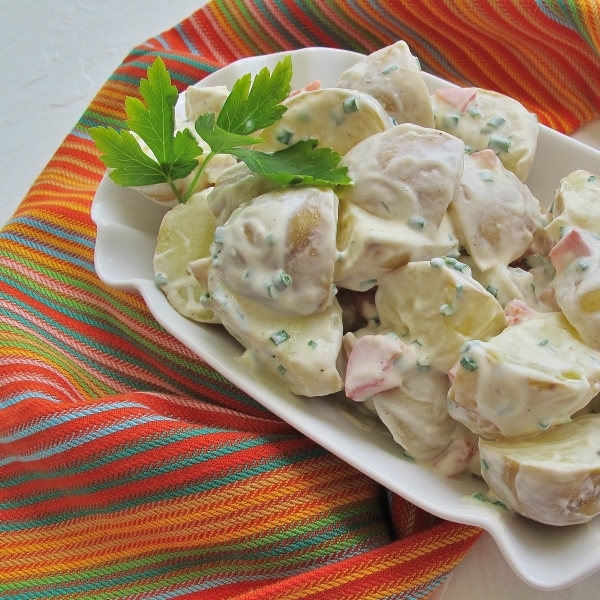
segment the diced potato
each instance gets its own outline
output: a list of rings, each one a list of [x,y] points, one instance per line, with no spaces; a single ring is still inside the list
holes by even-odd
[[[422,75],[418,59],[412,55],[406,42],[399,41],[394,44],[379,50],[362,59],[343,73],[337,87],[357,90],[369,94],[378,100],[389,115],[399,124],[408,122],[427,127],[433,127],[433,115],[427,88]]]
[[[453,136],[434,130],[407,123],[372,136],[358,144],[343,158],[340,164],[348,167],[348,174],[355,183],[339,191],[341,197],[380,219],[409,227],[432,239],[436,236],[441,222],[452,199],[455,187],[463,173],[464,144]]]
[[[560,240],[565,232],[575,227],[588,231],[596,235],[600,235],[600,177],[584,170],[578,170],[562,179],[551,211],[554,218],[545,229],[555,241]]]
[[[209,278],[209,297],[203,301],[206,308],[214,311],[232,336],[236,338],[246,349],[241,361],[254,373],[271,377],[283,384],[294,394],[310,396],[321,396],[340,391],[344,385],[336,367],[336,361],[341,348],[342,336],[342,311],[337,301],[323,311],[308,316],[293,316],[280,313],[251,298],[235,292],[219,279],[214,271]]]
[[[534,159],[539,128],[536,115],[527,111],[525,107],[516,100],[496,92],[477,88],[444,88],[436,91],[431,97],[436,128],[451,133],[464,141],[469,152],[477,152],[488,148],[494,151],[508,170],[513,172],[521,181],[525,181]]]
[[[208,205],[213,213],[218,225],[223,225],[229,218],[233,212],[243,204],[251,202],[254,198],[279,188],[279,184],[261,175],[251,172],[244,162],[240,162],[222,172],[216,181],[215,185],[207,198]]]
[[[329,189],[301,187],[272,191],[237,209],[223,226],[217,228],[212,249],[214,274],[235,291],[254,299],[277,311],[292,315],[307,315],[324,310],[332,304],[336,290],[333,284],[333,275],[336,256],[337,196]]]
[[[357,291],[365,291],[375,286],[380,278],[411,261],[419,261],[456,252],[458,248],[458,238],[451,220],[447,215],[443,218],[437,233],[432,239],[421,231],[410,226],[384,220],[372,215],[351,202],[340,199],[337,244],[340,252],[335,267],[334,279],[337,286]]]
[[[281,119],[258,133],[258,137],[267,139],[264,143],[257,144],[256,149],[266,153],[284,149],[301,140],[318,139],[320,147],[328,147],[343,155],[363,139],[392,127],[392,121],[378,102],[371,96],[352,90],[328,88],[303,92],[287,99],[283,104],[288,107]]]
[[[220,322],[213,312],[203,307],[199,301],[207,289],[205,285],[200,285],[189,268],[190,263],[210,255],[210,249],[216,226],[215,220],[207,205],[207,190],[192,196],[186,204],[180,204],[168,212],[163,219],[159,232],[154,262],[155,280],[157,284],[165,293],[169,302],[180,314],[195,320],[205,322]]]
[[[448,397],[448,408],[450,415],[481,436],[492,439],[515,437],[532,434],[569,421],[572,414],[587,404],[600,391],[600,353],[587,347],[562,313],[541,313],[536,317],[507,328],[499,335],[486,342],[477,341],[466,344]]]
[[[492,491],[505,504],[525,516],[543,523],[560,526],[587,522],[600,512],[600,414],[576,417],[572,422],[563,424],[535,435],[493,442],[480,439],[482,475]]]
[[[574,228],[569,231],[551,251],[550,257],[556,268],[556,276],[553,282],[556,300],[563,313],[588,345],[596,350],[600,350],[600,241],[590,234],[578,228]]]
[[[542,232],[543,220],[538,201],[518,178],[504,167],[491,149],[464,156],[464,172],[456,188],[449,210],[461,239],[481,272],[496,267],[505,267],[523,255],[532,244],[534,238]]]

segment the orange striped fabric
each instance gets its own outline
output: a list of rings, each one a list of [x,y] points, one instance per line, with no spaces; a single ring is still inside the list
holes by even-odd
[[[138,295],[107,288],[96,277],[93,261],[95,230],[90,217],[90,205],[104,170],[88,132],[95,125],[123,126],[125,95],[136,95],[139,81],[156,56],[162,56],[179,90],[240,57],[309,46],[328,46],[368,52],[404,38],[427,71],[459,83],[495,89],[520,99],[546,123],[564,132],[600,115],[599,11],[596,1],[560,2],[555,0],[375,1],[215,0],[179,25],[132,50],[64,141],[0,236],[0,598],[251,598],[425,598],[447,575],[479,536],[478,529],[439,520],[387,491],[283,423],[192,354],[157,324]]]

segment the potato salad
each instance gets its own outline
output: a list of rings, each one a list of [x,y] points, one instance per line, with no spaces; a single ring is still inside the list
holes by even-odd
[[[426,464],[445,477],[482,477],[489,487],[491,502],[552,526],[582,523],[600,513],[600,415],[595,414],[595,399],[600,391],[600,176],[580,170],[557,182],[556,198],[540,200],[551,208],[544,210],[525,183],[535,155],[539,128],[536,116],[515,100],[491,90],[448,87],[429,94],[417,60],[403,40],[365,57],[340,76],[337,86],[324,89],[319,82],[308,82],[282,103],[287,108],[279,120],[258,132],[255,150],[270,154],[310,139],[337,152],[353,184],[324,186],[281,184],[253,171],[230,155],[217,156],[195,184],[194,195],[165,214],[154,259],[155,281],[176,311],[193,320],[223,326],[245,348],[241,361],[250,372],[275,380],[295,394],[313,397],[344,394],[347,403],[358,402],[380,420],[408,459]],[[218,115],[229,94],[223,86],[212,88],[191,87],[185,94],[186,117],[176,121],[176,128],[193,132],[194,119],[209,111]],[[139,188],[147,197],[165,203],[175,199],[167,183]]]

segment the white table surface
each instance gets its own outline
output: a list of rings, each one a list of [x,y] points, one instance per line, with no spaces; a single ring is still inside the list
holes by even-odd
[[[0,227],[10,217],[29,188],[104,82],[131,48],[171,27],[203,5],[205,0],[76,0],[0,0],[0,70],[3,80],[0,91]],[[527,587],[509,568],[489,535],[484,534],[464,560],[434,593],[434,600],[468,600],[478,598],[489,600],[598,600],[600,586],[600,572],[563,591],[544,592]],[[600,149],[600,120],[575,132],[574,137]]]

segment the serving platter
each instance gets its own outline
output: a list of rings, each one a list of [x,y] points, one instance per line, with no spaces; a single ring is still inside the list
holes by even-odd
[[[481,527],[491,534],[511,567],[527,584],[541,589],[552,590],[569,586],[600,569],[600,516],[583,525],[560,527],[542,525],[496,506],[473,499],[473,494],[488,491],[484,481],[470,475],[445,480],[430,469],[403,456],[402,449],[377,427],[359,427],[355,420],[345,417],[338,398],[308,398],[295,396],[269,381],[257,380],[236,361],[244,350],[221,326],[196,323],[178,314],[154,282],[153,258],[160,224],[167,208],[151,202],[137,192],[116,185],[106,176],[99,187],[92,206],[92,217],[97,226],[95,265],[99,278],[110,287],[140,293],[156,320],[171,334],[232,382],[278,416],[345,461],[394,492],[439,517]],[[322,48],[306,49],[240,60],[208,76],[198,85],[205,86],[226,85],[230,88],[236,79],[248,72],[255,74],[266,65],[271,69],[286,55],[291,55],[294,69],[293,88],[299,88],[316,79],[321,80],[324,87],[335,85],[341,73],[363,56],[349,51]],[[600,173],[600,152],[541,125],[537,153],[527,183],[542,205],[549,206],[561,179],[578,168]],[[423,73],[430,92],[452,85],[443,80]]]

